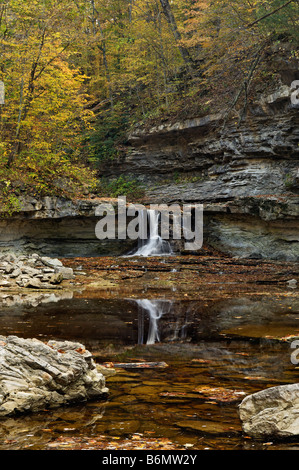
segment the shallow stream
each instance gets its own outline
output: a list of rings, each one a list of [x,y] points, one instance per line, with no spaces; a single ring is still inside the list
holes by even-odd
[[[253,286],[247,291],[236,292],[233,285],[225,284],[225,296],[219,291],[211,297],[211,286],[207,284],[196,298],[187,299],[186,288],[181,296],[172,287],[148,291],[140,289],[132,295],[132,288],[87,290],[63,290],[53,293],[1,294],[0,334],[39,338],[44,341],[54,338],[81,341],[93,354],[98,364],[113,363],[117,374],[107,378],[109,394],[106,400],[83,403],[53,411],[47,409],[40,413],[1,420],[0,426],[0,449],[49,449],[98,448],[101,441],[109,449],[139,448],[168,445],[184,449],[299,449],[299,439],[287,442],[257,441],[243,434],[238,414],[238,403],[248,394],[276,385],[298,382],[298,367],[291,362],[290,336],[299,336],[299,300],[298,289],[288,289],[284,286]],[[146,363],[159,363],[152,367],[141,366]],[[132,369],[125,364],[137,363]]]

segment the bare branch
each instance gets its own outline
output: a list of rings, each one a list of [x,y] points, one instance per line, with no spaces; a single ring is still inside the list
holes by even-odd
[[[252,27],[259,22],[276,13],[295,1],[299,1],[297,0],[289,0],[289,1],[272,11],[251,23],[247,25],[247,28],[251,28]]]

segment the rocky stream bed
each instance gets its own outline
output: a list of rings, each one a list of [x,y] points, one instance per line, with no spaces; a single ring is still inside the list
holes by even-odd
[[[0,330],[3,352],[6,342],[12,345],[35,338],[38,343],[66,361],[66,340],[77,346],[72,349],[77,361],[84,361],[85,352],[92,362],[95,376],[100,380],[102,393],[98,397],[82,393],[82,384],[91,381],[79,375],[77,385],[70,382],[70,390],[80,390],[79,400],[69,400],[65,390],[59,408],[53,409],[49,402],[40,402],[34,413],[11,414],[0,419],[0,449],[186,449],[298,449],[298,434],[280,440],[278,434],[254,436],[248,428],[242,426],[239,405],[247,396],[275,387],[293,387],[298,381],[298,365],[291,363],[292,343],[299,338],[298,264],[292,263],[233,259],[205,247],[202,256],[172,256],[151,258],[115,257],[60,259],[61,266],[73,275],[48,289],[49,282],[36,277],[45,288],[30,285],[22,286],[14,282],[0,287]],[[28,258],[2,261],[3,277],[7,276],[7,266],[24,262],[14,269],[27,269]],[[67,386],[52,375],[50,392]],[[56,275],[55,267],[44,266],[40,257],[31,269],[53,269]],[[45,390],[35,364],[35,384],[39,380],[39,393]],[[287,402],[296,409],[297,386]],[[288,407],[282,405],[282,415]],[[285,395],[281,395],[284,404]]]

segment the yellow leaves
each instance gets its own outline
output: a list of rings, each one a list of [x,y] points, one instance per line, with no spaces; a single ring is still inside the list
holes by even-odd
[[[156,118],[163,113],[178,113],[188,108],[193,95],[195,101],[205,89],[215,90],[214,96],[220,96],[230,92],[233,87],[231,76],[237,83],[245,76],[251,63],[252,51],[267,34],[258,29],[247,31],[245,25],[255,20],[260,9],[265,9],[269,3],[258,0],[174,0],[171,5],[181,40],[176,39],[158,0],[135,0],[129,4],[127,0],[95,0],[95,12],[90,1],[43,0],[11,0],[7,3],[8,15],[3,16],[0,28],[1,68],[0,77],[6,84],[7,104],[2,111],[0,147],[1,156],[8,157],[15,146],[16,135],[26,156],[29,152],[31,159],[40,162],[41,153],[62,155],[62,149],[69,155],[80,153],[85,131],[91,130],[96,120],[94,111],[99,119],[113,107],[116,114],[118,109],[126,109],[129,119],[143,116]],[[194,60],[194,75],[186,80],[181,49],[186,50]],[[65,161],[57,166],[57,172],[70,174],[69,164]],[[49,162],[44,164],[48,171],[54,171]],[[207,106],[214,105],[209,99],[204,98]],[[87,101],[95,103],[91,108],[87,106]],[[112,123],[112,134],[117,134]],[[205,102],[201,101],[196,110]]]
[[[14,32],[19,38],[18,47],[16,46],[13,34],[10,41],[2,41],[3,53],[2,57],[5,65],[2,76],[7,88],[7,103],[2,114],[2,121],[6,129],[11,129],[11,134],[7,134],[6,139],[13,139],[17,128],[19,128],[19,140],[33,152],[51,152],[55,147],[60,146],[68,147],[73,145],[74,134],[79,133],[81,123],[79,115],[83,115],[82,124],[86,118],[86,114],[83,108],[86,100],[81,91],[86,75],[81,74],[80,70],[70,65],[69,60],[70,53],[61,41],[62,31],[49,31],[42,44],[38,25],[34,25],[30,31],[30,35],[22,35],[22,22],[20,26],[12,25],[16,28]]]
[[[209,48],[212,44],[213,43],[212,38],[206,37],[202,37],[204,38],[200,38],[199,43],[200,43],[202,47],[207,48]]]

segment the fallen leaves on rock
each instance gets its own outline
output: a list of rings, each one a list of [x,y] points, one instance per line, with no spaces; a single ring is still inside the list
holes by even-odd
[[[210,387],[202,386],[195,389],[194,388],[194,392],[196,392],[208,399],[214,401],[218,403],[233,403],[238,401],[242,399],[246,394],[244,391],[240,391],[236,390],[228,389],[221,387],[214,387],[216,388]]]

